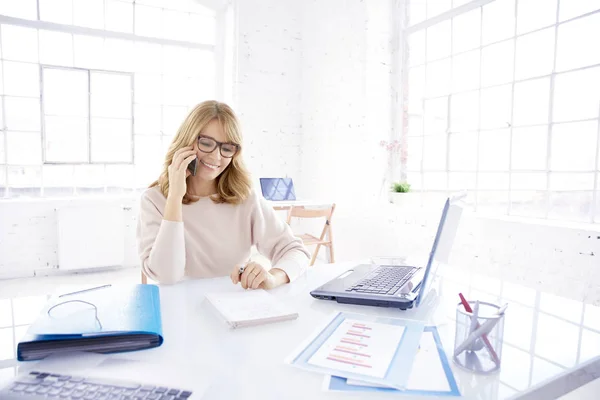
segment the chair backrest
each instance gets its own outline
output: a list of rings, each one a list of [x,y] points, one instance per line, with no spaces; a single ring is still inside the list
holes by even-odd
[[[290,224],[293,217],[300,218],[319,218],[326,217],[326,225],[329,225],[331,222],[332,216],[336,206],[334,203],[325,207],[321,206],[317,207],[295,206],[291,207],[288,213],[287,223]]]

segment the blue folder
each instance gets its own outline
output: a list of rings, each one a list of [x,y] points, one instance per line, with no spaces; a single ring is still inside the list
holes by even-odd
[[[18,343],[17,356],[19,361],[40,360],[52,354],[68,351],[84,351],[100,353],[109,353],[147,349],[160,346],[163,341],[159,291],[156,285],[132,285],[122,286],[106,285],[100,287],[63,294],[52,298],[40,314],[38,318],[29,328],[24,338]]]

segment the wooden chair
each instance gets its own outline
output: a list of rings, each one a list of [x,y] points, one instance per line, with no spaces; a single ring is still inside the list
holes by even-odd
[[[147,277],[144,273],[142,269],[141,274],[141,283],[143,284],[147,284]]]
[[[310,265],[313,266],[321,246],[328,247],[330,256],[329,263],[335,263],[331,222],[333,213],[336,207],[335,203],[328,207],[320,208],[308,208],[304,206],[294,206],[290,208],[287,220],[288,225],[291,225],[292,218],[325,218],[325,224],[319,238],[315,236],[307,233],[298,235],[306,246],[317,245],[311,259]]]

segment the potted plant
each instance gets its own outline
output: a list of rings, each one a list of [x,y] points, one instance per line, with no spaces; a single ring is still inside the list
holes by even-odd
[[[407,197],[411,187],[410,183],[404,182],[396,182],[392,184],[389,200],[390,198],[390,203],[397,204],[402,204],[406,205],[408,202]]]

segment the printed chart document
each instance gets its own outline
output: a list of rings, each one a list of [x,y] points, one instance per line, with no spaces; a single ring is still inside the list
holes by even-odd
[[[386,386],[355,379],[348,379],[334,376],[325,378],[324,389],[330,391],[345,391],[354,392],[358,391],[369,392],[387,392],[399,395],[412,395],[447,396],[455,397],[460,395],[455,379],[450,367],[435,326],[429,326],[424,329],[420,342],[419,349],[414,359],[411,372],[405,390],[400,391]]]
[[[424,325],[421,321],[341,312],[336,312],[321,325],[315,327],[315,331],[286,358],[286,363],[300,368],[338,377],[368,382],[398,389],[404,389],[408,381],[413,359],[416,355]]]
[[[404,327],[372,322],[362,322],[358,320],[348,319],[343,322],[309,360],[309,364],[352,372],[359,372],[366,375],[380,378],[384,378],[395,353],[392,349],[397,349],[404,332]]]
[[[207,300],[216,308],[219,313],[232,328],[252,326],[294,319],[298,317],[298,313],[287,308],[282,302],[272,295],[263,290],[255,290],[251,291],[216,293],[210,293],[206,295]]]

